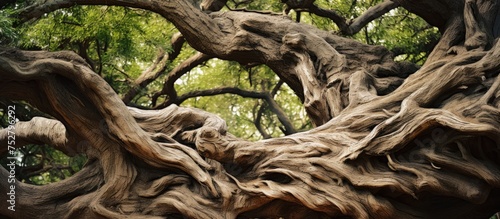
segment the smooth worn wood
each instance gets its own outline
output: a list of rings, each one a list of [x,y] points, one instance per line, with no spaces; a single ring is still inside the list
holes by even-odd
[[[400,5],[438,26],[444,35],[425,64],[419,68],[413,64],[396,62],[388,50],[382,47],[367,45],[301,24],[282,16],[239,11],[204,13],[185,1],[93,0],[60,0],[38,4],[24,10],[20,15],[25,21],[56,9],[79,4],[103,4],[136,7],[157,12],[176,25],[188,43],[207,56],[237,61],[243,64],[263,63],[272,68],[280,78],[292,88],[303,101],[308,114],[317,127],[309,131],[255,142],[239,139],[228,133],[225,122],[216,116],[201,110],[171,105],[163,109],[145,110],[128,107],[103,79],[90,68],[81,57],[71,52],[36,52],[5,48],[0,49],[0,97],[28,102],[54,118],[38,118],[18,124],[20,142],[51,144],[67,153],[86,153],[90,162],[77,174],[64,181],[37,187],[20,183],[16,184],[19,199],[17,212],[8,211],[5,202],[0,202],[0,215],[11,218],[149,218],[452,218],[487,218],[500,210],[500,45],[497,34],[499,13],[496,1],[469,0],[465,1],[440,0],[434,1],[394,0]],[[0,194],[7,194],[7,181],[1,180]],[[5,142],[5,131],[0,129],[0,142]],[[1,169],[2,179],[8,176],[7,170]]]

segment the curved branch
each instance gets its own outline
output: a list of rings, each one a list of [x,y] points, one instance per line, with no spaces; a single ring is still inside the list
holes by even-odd
[[[226,5],[227,1],[228,0],[203,0],[200,5],[200,8],[205,11],[218,11],[220,10]]]
[[[370,22],[380,17],[388,12],[393,9],[398,7],[399,5],[398,3],[392,0],[386,0],[378,4],[369,8],[368,10],[364,11],[362,15],[348,22],[339,14],[334,10],[323,9],[314,4],[312,4],[307,8],[305,10],[322,17],[326,17],[331,19],[335,23],[336,23],[340,30],[343,35],[353,35],[357,33]]]
[[[44,218],[48,217],[55,218],[71,217],[71,215],[82,216],[82,214],[89,216],[94,215],[87,208],[92,200],[92,194],[104,183],[101,166],[94,160],[90,160],[84,168],[71,177],[62,181],[40,186],[36,186],[23,183],[16,180],[14,184],[11,184],[6,180],[0,181],[0,191],[4,194],[11,192],[10,187],[14,185],[15,189],[16,211],[9,210],[5,207],[0,210],[0,214],[12,218]],[[0,170],[0,176],[4,179],[9,178],[10,174],[2,167]],[[66,200],[68,201],[62,202],[59,200]],[[35,199],[32,197],[38,197]]]
[[[393,0],[409,11],[423,18],[427,22],[433,26],[437,27],[443,31],[449,20],[454,19],[455,13],[462,13],[463,8],[463,4],[460,2],[445,0],[425,0],[416,2],[411,0]]]
[[[208,129],[198,135],[197,149],[206,156],[224,163],[231,162],[246,166],[250,171],[238,174],[237,184],[245,191],[302,204],[311,210],[323,213],[332,217],[340,215],[356,218],[434,218],[447,217],[468,218],[477,210],[482,211],[480,218],[498,211],[498,205],[492,204],[499,200],[500,176],[499,151],[500,139],[500,117],[493,118],[489,111],[496,102],[485,102],[479,99],[491,99],[491,93],[499,92],[498,73],[500,66],[497,62],[490,62],[498,57],[500,50],[495,49],[487,53],[476,52],[456,59],[448,63],[438,63],[422,69],[408,79],[414,81],[403,85],[391,94],[352,108],[326,124],[310,131],[305,135],[299,135],[250,143],[236,143]],[[489,89],[472,89],[474,99],[464,98],[460,89],[452,89],[461,85],[485,87]],[[483,72],[495,72],[486,84],[471,78],[478,78]],[[448,210],[434,205],[435,201],[452,205]],[[472,103],[471,110],[464,111],[464,107]],[[303,195],[309,193],[322,194],[313,196]],[[378,110],[373,112],[371,107],[376,105]],[[442,100],[434,96],[447,96]],[[446,91],[454,94],[443,95]],[[320,174],[325,171],[331,174]]]
[[[126,108],[101,78],[91,72],[81,58],[67,53],[20,53],[2,50],[0,61],[0,95],[15,99],[26,99],[53,115],[65,125],[69,134],[76,133],[92,142],[94,158],[103,157],[95,168],[102,168],[102,175],[95,176],[98,182],[105,182],[98,189],[74,199],[55,211],[60,216],[71,218],[87,216],[117,218],[142,214],[146,217],[233,218],[278,217],[295,216],[283,209],[298,209],[298,217],[339,218],[478,218],[499,211],[500,187],[500,100],[499,96],[500,42],[494,43],[489,51],[466,50],[455,54],[441,53],[442,60],[431,60],[413,74],[402,64],[394,62],[388,51],[380,47],[364,45],[295,23],[280,16],[269,22],[270,15],[252,14],[241,19],[238,12],[214,12],[209,17],[196,13],[187,22],[205,20],[218,26],[214,31],[230,38],[203,38],[211,34],[202,33],[201,37],[186,38],[188,42],[204,44],[207,53],[248,63],[266,63],[297,91],[301,92],[310,112],[316,113],[318,127],[307,132],[254,142],[244,141],[222,131],[221,119],[199,111],[179,108],[173,105],[158,111],[148,111]],[[97,138],[88,128],[102,118],[110,130]],[[175,14],[189,13],[192,7],[175,6],[171,1],[146,1],[169,7],[157,11],[171,11],[182,8],[187,10]],[[444,40],[441,49],[465,43],[457,37]],[[176,25],[184,25],[183,34],[194,34],[193,25],[176,20]],[[460,1],[440,0],[435,2],[463,8]],[[401,1],[415,6],[421,2],[427,7],[433,1],[409,1]],[[447,25],[459,27],[463,24],[460,19]],[[75,203],[83,204],[62,213]],[[2,216],[10,213],[2,207]],[[327,114],[313,107],[323,107]],[[1,190],[5,193],[6,185],[4,180]],[[41,203],[41,208],[54,205]],[[433,16],[445,15],[449,10]],[[195,42],[195,38],[208,41]],[[445,207],[435,203],[447,203]]]
[[[177,33],[172,36],[171,43],[172,50],[167,53],[161,49],[156,59],[150,67],[141,73],[141,75],[134,81],[132,86],[128,92],[124,94],[122,99],[126,104],[130,102],[137,94],[140,90],[144,88],[163,74],[167,67],[167,63],[173,61],[179,55],[181,50],[184,43],[184,39],[180,33]]]
[[[281,129],[282,131],[285,135],[289,135],[297,132],[289,119],[283,111],[274,100],[274,97],[277,93],[283,84],[283,81],[280,80],[270,93],[269,95],[271,100],[267,102],[269,107],[271,107],[271,109],[278,117],[278,118],[284,126],[284,129]],[[254,118],[254,123],[258,131],[260,132],[264,139],[267,139],[273,137],[267,133],[262,126],[261,122],[263,113],[264,113],[265,108],[265,104],[261,104],[257,112],[256,113],[257,115],[255,119]]]
[[[348,105],[348,75],[354,73],[362,67],[375,76],[386,76],[390,74],[396,76],[409,74],[408,69],[395,62],[389,52],[382,47],[365,45],[355,41],[336,36],[331,33],[315,29],[311,30],[309,26],[299,23],[295,23],[286,16],[232,11],[222,12],[214,12],[207,15],[190,5],[180,0],[164,2],[146,2],[134,0],[130,1],[99,1],[63,0],[49,3],[36,7],[27,8],[20,16],[31,17],[38,11],[48,12],[66,3],[120,5],[147,9],[159,13],[173,23],[181,32],[193,48],[205,54],[219,58],[237,61],[243,64],[252,64],[265,63],[294,91],[305,104],[307,112],[316,125],[321,125],[335,116]],[[317,94],[310,100],[309,80],[304,80],[302,71],[297,71],[298,66],[310,66],[314,71],[309,73],[318,78],[319,87],[315,88]],[[169,99],[163,106],[170,104],[176,95],[171,83],[167,83],[162,92],[154,95],[153,102],[161,95],[166,94],[169,89]],[[301,33],[307,45],[297,47],[287,42],[286,37]],[[345,74],[336,74],[343,66],[348,68],[343,70]],[[334,56],[328,55],[332,51],[337,51]],[[297,49],[302,50],[298,53],[290,52]],[[341,60],[351,60],[348,65]],[[321,105],[321,110],[314,109]],[[302,54],[300,59],[296,54]]]
[[[167,77],[165,80],[164,85],[161,91],[155,93],[152,98],[152,104],[155,109],[163,108],[172,104],[173,103],[181,103],[176,99],[178,99],[176,89],[175,91],[174,85],[176,81],[185,74],[197,66],[198,66],[214,57],[199,52],[184,61],[180,64],[176,66],[173,70],[169,72]],[[156,105],[157,100],[160,96],[167,94],[169,98],[161,104]]]
[[[24,22],[41,17],[44,14],[63,8],[68,8],[77,5],[109,5],[122,6],[145,9],[159,14],[174,24],[184,36],[192,47],[207,54],[216,54],[226,49],[224,44],[214,44],[209,46],[204,42],[210,42],[215,39],[223,41],[227,36],[223,33],[218,25],[209,16],[193,6],[189,1],[179,0],[170,1],[154,0],[145,2],[140,0],[61,0],[57,1],[47,1],[34,4],[21,10],[18,15],[19,21]]]
[[[156,142],[138,125],[121,100],[108,84],[101,77],[94,73],[85,65],[83,60],[72,53],[64,52],[55,53],[43,52],[23,52],[15,50],[7,50],[2,52],[0,59],[0,90],[4,89],[8,92],[0,92],[2,96],[14,93],[13,97],[29,98],[23,95],[30,94],[34,105],[43,109],[57,118],[66,126],[70,135],[77,135],[89,142],[87,147],[95,150],[86,151],[93,157],[107,156],[107,159],[101,159],[102,166],[115,168],[105,169],[104,174],[107,180],[115,180],[126,185],[133,181],[135,173],[133,168],[123,160],[122,149],[126,150],[142,159],[150,165],[160,168],[170,167],[179,169],[191,175],[209,188],[212,194],[216,196],[216,191],[205,169],[210,167],[203,159],[196,154],[186,152],[178,149],[179,146],[174,143],[167,147]],[[24,87],[20,87],[16,82],[33,81],[44,79],[45,83],[40,82],[37,86],[31,87],[35,92],[26,92]],[[122,178],[114,174],[115,169],[131,176],[130,178]],[[124,193],[110,189],[106,194],[123,195]],[[96,121],[102,121],[104,126],[96,130],[95,125]],[[43,92],[40,104],[40,95],[34,93]],[[123,166],[114,166],[118,163],[123,163]],[[42,77],[47,74],[53,75],[49,77]],[[68,90],[67,85],[74,86]],[[82,145],[73,145],[74,148]],[[18,62],[15,58],[23,60]],[[51,103],[48,107],[46,103]]]
[[[174,104],[180,104],[186,100],[190,98],[198,97],[203,96],[212,96],[224,94],[233,94],[241,96],[241,97],[250,98],[262,99],[266,101],[271,109],[277,116],[279,121],[284,125],[285,129],[285,134],[292,134],[297,132],[295,128],[292,123],[286,115],[286,114],[282,109],[276,102],[273,97],[269,92],[262,92],[250,91],[242,89],[235,87],[220,87],[222,88],[217,88],[206,90],[199,90],[190,92],[182,95],[177,98],[177,102]]]
[[[262,135],[263,139],[268,139],[272,137],[264,128],[262,125],[262,116],[263,114],[265,109],[263,104],[256,104],[254,108],[254,114],[253,112],[254,118],[254,124],[256,128],[259,132]],[[260,105],[260,106],[257,112],[255,112],[255,109],[255,108]],[[255,115],[256,113],[256,117]]]
[[[222,88],[217,88],[206,90],[198,90],[189,92],[178,97],[177,100],[176,104],[180,104],[186,100],[190,98],[198,97],[203,96],[212,96],[224,94],[233,94],[238,95],[243,97],[261,99],[266,99],[267,97],[267,93],[263,92],[259,92],[246,90],[236,87],[220,87]]]
[[[21,147],[27,144],[49,144],[68,155],[75,155],[76,152],[72,148],[67,146],[78,142],[76,140],[70,141],[67,137],[66,129],[62,123],[56,120],[39,117],[35,117],[27,122],[19,122],[11,128],[0,129],[0,143],[7,146],[8,132],[15,132],[15,147]],[[0,154],[7,152],[7,147],[2,147],[0,150]]]

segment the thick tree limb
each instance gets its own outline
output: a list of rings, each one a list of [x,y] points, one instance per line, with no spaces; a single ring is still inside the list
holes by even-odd
[[[69,141],[66,134],[66,130],[63,124],[56,120],[48,119],[40,117],[34,117],[33,119],[27,122],[17,122],[13,129],[5,128],[0,130],[0,142],[4,145],[8,145],[7,142],[9,134],[7,133],[10,131],[15,133],[15,147],[19,147],[23,146],[27,144],[49,144],[69,155],[74,155],[76,151],[73,151],[70,147],[66,147]],[[7,150],[7,146],[0,149],[0,154],[4,154]]]
[[[131,117],[138,130],[155,143],[144,147],[162,146],[176,149],[159,152],[166,156],[189,156],[193,161],[181,159],[185,167],[169,166],[184,171],[198,156],[188,145],[194,146],[210,165],[209,180],[216,184],[218,199],[200,184],[191,184],[188,175],[155,164],[155,160],[134,159],[134,163],[123,158],[127,156],[142,158],[127,148],[125,140],[116,142],[120,135],[101,135],[92,145],[108,146],[106,151],[96,147],[90,169],[99,172],[84,172],[53,187],[32,188],[23,184],[16,184],[21,198],[30,193],[48,197],[36,205],[20,201],[19,209],[28,209],[26,215],[13,215],[4,208],[0,209],[1,215],[36,218],[47,216],[34,213],[52,208],[58,203],[58,210],[49,212],[52,217],[95,217],[116,218],[141,215],[145,218],[155,218],[174,215],[197,218],[278,217],[291,216],[285,209],[298,208],[297,216],[369,218],[440,218],[447,216],[458,218],[483,217],[497,211],[500,191],[500,166],[499,162],[500,124],[498,113],[500,85],[498,78],[500,63],[491,61],[500,57],[499,42],[489,52],[470,51],[454,59],[436,62],[425,66],[392,92],[382,96],[371,94],[364,72],[355,72],[353,86],[363,88],[374,98],[365,102],[362,95],[354,95],[352,104],[331,121],[313,130],[284,137],[254,142],[243,141],[223,132],[222,121],[204,112],[172,106],[158,111],[147,111],[130,108],[120,113]],[[53,75],[70,75],[77,81],[90,76],[85,67],[78,59],[68,66],[63,57],[72,57],[72,53],[3,52],[0,61],[1,94],[32,81],[50,81],[52,87],[58,88],[58,79],[51,79]],[[84,122],[84,118],[96,119],[96,114],[90,113],[72,120],[65,119],[82,104],[93,112],[115,114],[101,110],[108,106],[92,107],[91,99],[102,85],[96,74],[96,80],[89,80],[87,96],[81,96],[66,79],[66,88],[76,99],[59,99],[61,92],[50,92],[49,86],[43,89],[58,101],[53,106],[70,101],[69,106],[42,108],[62,118],[63,124],[71,128]],[[85,195],[81,195],[81,187],[57,191],[53,190],[84,180]],[[30,86],[25,93],[8,96],[30,99],[36,86]],[[115,94],[102,97],[115,104],[117,108],[124,106]],[[45,75],[38,74],[36,66],[43,63]],[[82,132],[89,124],[77,132],[81,136],[96,137]],[[57,202],[62,196],[71,200],[62,204]],[[115,118],[105,123],[119,123],[122,119]],[[122,180],[114,177],[126,176],[135,180]],[[448,203],[448,207],[437,206],[435,202]],[[34,56],[41,59],[28,66]],[[74,66],[78,66],[80,76],[74,74]],[[108,130],[110,134],[125,128]],[[31,71],[18,71],[30,66]],[[76,131],[67,129],[69,135]],[[3,181],[2,189],[8,188]],[[126,156],[120,148],[127,150]]]
[[[0,212],[0,215],[10,218],[41,218],[48,217],[63,218],[68,218],[85,215],[91,217],[96,214],[89,210],[89,205],[93,202],[92,206],[96,205],[93,194],[95,194],[98,187],[104,183],[100,168],[98,163],[91,159],[83,169],[71,177],[63,181],[41,186],[35,186],[26,184],[16,181],[15,185],[16,199],[16,211],[4,210],[8,208],[2,203],[3,208]],[[0,191],[5,195],[11,191],[7,189],[11,186],[7,180],[0,181]],[[4,168],[0,168],[0,173],[2,179],[7,179],[9,174]],[[61,203],[60,199],[69,200]]]
[[[354,41],[334,36],[327,32],[316,30],[310,31],[308,26],[296,23],[285,17],[243,12],[214,12],[209,16],[181,1],[177,3],[172,2],[150,3],[131,1],[87,1],[67,0],[54,2],[26,9],[19,15],[25,19],[39,16],[41,11],[48,12],[57,7],[68,7],[73,4],[103,4],[129,6],[151,10],[160,14],[176,25],[192,47],[208,55],[224,59],[230,59],[245,64],[265,63],[278,74],[283,81],[288,84],[305,104],[308,113],[315,125],[320,125],[334,117],[349,103],[347,89],[349,84],[348,76],[361,68],[365,68],[371,74],[384,77],[388,75],[404,77],[416,69],[393,62],[390,52],[383,48],[364,45]],[[302,72],[297,70],[299,66],[310,65],[306,63],[313,63],[314,67],[318,67],[313,74],[318,78],[321,86],[314,89],[316,94],[310,101],[310,95],[303,92],[311,92],[308,80],[300,79]],[[299,53],[306,55],[301,58],[292,58],[296,53],[288,51],[298,49],[285,42],[285,37],[293,36],[297,33],[301,33],[305,42],[310,42]],[[348,66],[349,70],[344,70],[345,74],[334,76],[336,67],[343,66],[338,60],[352,60],[343,64]],[[338,55],[331,57],[327,52],[338,51]],[[175,92],[168,95],[175,97]],[[269,16],[274,17],[271,22]]]
[[[494,29],[498,27],[498,22],[495,23],[498,18],[498,0],[488,1],[463,0],[457,1],[443,0],[433,1],[393,0],[399,3],[408,10],[418,15],[424,19],[430,24],[439,28],[442,34],[440,41],[436,46],[434,50],[427,58],[431,63],[450,54],[455,54],[460,53],[466,50],[477,48],[483,48],[492,45],[493,39],[498,36],[493,34]]]
[[[4,50],[0,59],[1,96],[12,94],[9,98],[18,98],[30,101],[36,106],[59,119],[66,127],[67,134],[71,136],[78,136],[85,141],[71,147],[85,147],[89,158],[107,158],[99,160],[104,170],[105,181],[111,181],[129,186],[137,174],[135,168],[123,156],[123,149],[143,159],[147,163],[158,168],[177,168],[191,174],[203,184],[206,184],[212,195],[216,197],[217,193],[213,185],[202,168],[209,168],[208,164],[196,154],[183,149],[176,142],[166,143],[155,142],[150,136],[139,127],[123,103],[104,80],[88,68],[81,59],[71,53],[23,52],[12,50]],[[103,187],[102,199],[114,198],[118,201],[127,196],[126,187],[118,188],[107,185]],[[27,89],[18,85],[39,80],[43,77],[45,81],[39,81],[37,85]],[[95,127],[96,121],[104,121],[104,126],[96,131]],[[73,88],[62,93],[58,92],[68,85]],[[131,131],[137,129],[133,134],[126,134],[121,131]],[[130,177],[125,178],[120,177],[124,174]],[[42,76],[48,74],[47,79]]]
[[[386,49],[362,44],[335,36],[283,18],[268,15],[232,12],[217,12],[207,16],[186,3],[166,1],[109,1],[111,4],[151,8],[171,20],[195,47],[204,53],[245,63],[266,63],[302,97],[318,127],[309,131],[284,137],[253,142],[244,141],[224,132],[223,121],[205,112],[172,106],[156,111],[146,111],[127,108],[98,75],[91,73],[80,57],[68,53],[4,52],[0,53],[0,95],[15,99],[25,99],[57,118],[65,125],[68,135],[76,135],[90,141],[92,150],[86,151],[96,159],[94,169],[103,170],[95,175],[86,174],[99,183],[97,190],[94,183],[86,184],[87,193],[77,197],[70,195],[51,217],[91,217],[120,218],[139,215],[145,218],[181,217],[196,218],[314,217],[319,218],[485,218],[499,211],[500,193],[500,79],[500,42],[491,43],[491,48],[465,49],[464,3],[460,1],[397,1],[415,11],[423,10],[416,4],[444,6],[446,10],[421,12],[426,19],[443,16],[437,22],[445,33],[432,58],[414,74],[411,66],[401,63],[395,63]],[[104,120],[110,131],[98,138],[87,129],[100,119]],[[50,203],[37,203],[36,208],[25,202],[19,205],[37,212],[55,207]],[[444,52],[455,46],[460,47],[458,52]],[[4,208],[0,208],[1,215],[11,214]],[[478,8],[489,3],[475,1]],[[50,200],[61,200],[60,196],[48,196]],[[48,195],[35,190],[28,194]],[[0,182],[5,195],[6,182]],[[498,17],[490,10],[486,10],[491,17]],[[290,213],[285,209],[295,209],[299,212]],[[449,27],[463,27],[454,31]],[[40,218],[44,215],[27,215]]]
[[[463,4],[464,0],[455,1],[449,0],[440,0],[436,1],[428,0],[421,1],[411,0],[393,0],[409,11],[421,17],[433,26],[438,27],[440,30],[445,31],[448,20],[455,19],[455,13],[463,13]]]
[[[425,68],[410,77],[408,81],[391,94],[350,109],[350,114],[343,113],[326,124],[303,135],[293,135],[289,137],[244,144],[236,144],[208,129],[201,133],[197,143],[198,150],[206,156],[223,162],[232,162],[251,167],[247,177],[238,174],[239,185],[243,190],[257,192],[279,199],[300,202],[312,210],[336,217],[336,212],[354,218],[438,218],[442,217],[483,218],[492,215],[498,208],[490,208],[488,202],[499,199],[500,169],[498,150],[500,143],[500,116],[493,119],[484,110],[497,105],[500,97],[489,103],[480,101],[469,107],[474,109],[463,115],[464,106],[470,99],[459,98],[462,92],[459,88],[464,85],[470,87],[483,86],[493,80],[486,90],[475,90],[489,99],[491,93],[500,91],[496,83],[500,66],[486,64],[500,53],[497,48],[487,53],[481,52],[471,53],[449,63],[436,63]],[[351,202],[350,195],[359,196],[359,190],[372,191],[355,203]],[[491,79],[473,80],[481,77],[483,72],[491,72],[491,68],[496,69]],[[385,105],[386,112],[374,112],[370,107]],[[453,203],[454,207],[433,206],[436,199],[441,203]],[[487,211],[475,216],[465,212],[479,210]],[[325,170],[331,171],[332,175],[314,174]],[[318,189],[315,196],[303,195]],[[432,194],[439,194],[440,198],[427,198]],[[300,188],[295,187],[297,181],[304,182]],[[443,100],[444,92],[453,92]],[[296,171],[289,168],[296,165],[301,168]],[[415,81],[424,76],[430,80]],[[302,153],[289,153],[298,149]],[[324,205],[337,206],[324,209]],[[256,173],[260,179],[251,178]],[[431,108],[439,105],[442,109]],[[438,78],[448,82],[444,84]],[[360,132],[367,134],[359,136]]]
[[[464,44],[467,50],[479,48],[484,50],[486,47],[490,46],[493,41],[493,28],[487,28],[494,26],[496,15],[498,11],[499,4],[498,0],[486,1],[466,0],[464,11],[465,25],[465,29],[466,31],[465,36],[466,40]]]

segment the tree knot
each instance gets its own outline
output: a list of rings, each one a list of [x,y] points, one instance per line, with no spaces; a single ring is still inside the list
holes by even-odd
[[[296,50],[306,50],[306,36],[300,33],[291,33],[285,35],[282,40],[284,44]]]

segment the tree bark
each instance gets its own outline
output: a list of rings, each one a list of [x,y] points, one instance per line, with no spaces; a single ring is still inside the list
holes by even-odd
[[[27,129],[25,123],[18,124],[25,142],[46,142],[74,153],[86,153],[90,161],[83,170],[67,180],[39,187],[16,183],[18,199],[16,212],[8,211],[3,201],[0,215],[13,218],[174,218],[486,218],[500,210],[500,65],[500,44],[494,30],[498,29],[498,8],[495,1],[423,1],[447,11],[431,14],[417,6],[421,1],[399,0],[399,4],[433,22],[444,34],[429,60],[418,71],[410,64],[394,62],[390,53],[383,47],[366,45],[278,16],[244,12],[215,12],[207,15],[184,1],[153,1],[119,0],[95,1],[62,0],[35,6],[24,11],[23,18],[31,18],[58,8],[81,4],[109,4],[142,8],[159,13],[175,24],[189,43],[196,49],[210,56],[247,63],[264,63],[273,69],[302,99],[309,115],[318,128],[284,137],[251,142],[237,138],[226,132],[225,123],[220,118],[200,110],[172,106],[157,110],[143,110],[127,107],[100,76],[94,73],[80,56],[67,52],[33,52],[2,48],[0,55],[0,97],[26,101],[55,118],[31,120],[33,124],[55,124],[52,132],[37,128]],[[6,195],[9,186],[6,181],[1,181],[1,193]],[[5,134],[0,131],[0,141],[5,142]],[[7,177],[8,171],[1,169],[2,178]]]

